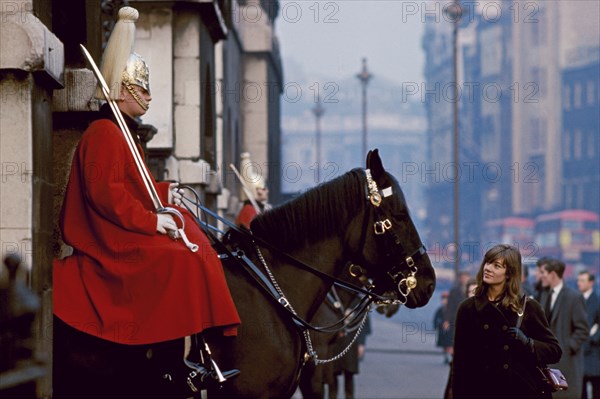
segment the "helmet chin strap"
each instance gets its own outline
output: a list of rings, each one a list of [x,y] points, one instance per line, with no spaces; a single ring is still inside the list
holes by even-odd
[[[149,103],[148,103],[142,99],[139,95],[134,89],[132,85],[130,84],[128,80],[124,79],[123,80],[123,84],[127,90],[144,111],[147,111],[149,108]]]

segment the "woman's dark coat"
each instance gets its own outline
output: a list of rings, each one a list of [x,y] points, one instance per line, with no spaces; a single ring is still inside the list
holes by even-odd
[[[486,297],[472,297],[462,302],[457,313],[454,346],[454,365],[453,388],[454,398],[460,399],[481,398],[491,399],[502,398],[536,399],[549,396],[542,395],[537,385],[538,381],[535,366],[539,364],[550,364],[559,361],[562,352],[557,340],[550,330],[541,306],[534,300],[528,300],[520,329],[533,340],[535,350],[532,354],[529,349],[508,335],[507,329],[516,325],[518,317],[514,311],[490,303]]]

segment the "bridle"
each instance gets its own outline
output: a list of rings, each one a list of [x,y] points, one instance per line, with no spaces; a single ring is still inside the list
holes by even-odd
[[[416,276],[418,269],[414,260],[418,256],[423,256],[426,252],[426,248],[422,243],[413,251],[407,254],[405,249],[399,236],[392,230],[393,224],[389,216],[382,210],[381,205],[385,199],[393,194],[393,190],[391,186],[380,190],[372,176],[370,169],[365,169],[366,181],[366,199],[371,206],[374,213],[373,231],[378,240],[391,239],[393,251],[386,254],[386,258],[390,259],[397,254],[401,254],[403,260],[399,263],[392,266],[386,273],[393,283],[397,285],[399,296],[398,303],[405,304],[411,291],[417,287],[417,280]],[[372,212],[366,211],[364,217],[359,248],[364,248],[366,241],[366,234],[369,229],[369,221]],[[350,274],[356,277],[362,272],[362,268],[358,267],[359,273],[357,273],[356,264],[350,265]]]

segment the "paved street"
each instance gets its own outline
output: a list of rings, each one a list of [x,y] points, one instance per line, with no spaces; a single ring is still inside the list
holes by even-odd
[[[416,310],[403,309],[390,320],[375,312],[371,312],[372,334],[368,336],[365,357],[359,366],[361,371],[355,378],[356,399],[442,399],[448,375],[448,366],[443,364],[441,349],[435,346],[435,333],[432,328],[433,311],[436,305],[432,303],[422,309]],[[297,393],[293,399],[301,399],[301,395]],[[343,399],[343,395],[337,398]],[[432,297],[432,302],[436,302]]]

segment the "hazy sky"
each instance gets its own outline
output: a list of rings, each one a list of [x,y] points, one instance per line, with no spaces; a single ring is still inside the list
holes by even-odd
[[[317,73],[332,77],[344,78],[358,73],[361,68],[361,58],[366,57],[368,61],[368,69],[375,75],[385,77],[399,83],[406,82],[422,82],[424,56],[421,46],[421,38],[424,27],[421,6],[422,2],[394,0],[343,0],[329,1],[299,0],[293,1],[283,0],[280,4],[280,15],[276,22],[276,28],[284,61],[284,75],[287,82],[294,77],[285,75],[285,61],[291,58],[301,65],[306,73]]]

